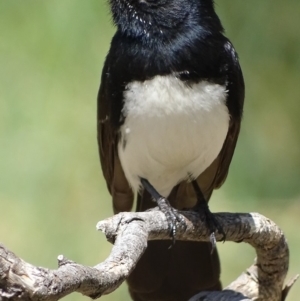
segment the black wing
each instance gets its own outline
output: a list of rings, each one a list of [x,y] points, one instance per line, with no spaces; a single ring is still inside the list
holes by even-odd
[[[119,159],[117,150],[118,136],[118,129],[113,124],[111,118],[111,113],[112,97],[111,89],[109,89],[110,81],[110,74],[108,58],[107,57],[102,73],[101,83],[97,100],[97,116],[98,146],[102,170],[109,191],[112,196],[113,206],[114,212],[117,213],[123,211],[130,211],[132,207],[134,196],[133,192],[125,176]]]

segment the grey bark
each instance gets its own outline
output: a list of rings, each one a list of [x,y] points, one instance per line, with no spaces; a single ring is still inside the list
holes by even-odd
[[[147,212],[133,213],[121,213],[98,223],[97,229],[102,231],[110,242],[114,244],[112,251],[107,259],[94,267],[89,267],[78,264],[65,258],[61,254],[58,258],[58,270],[52,270],[34,266],[22,260],[4,246],[0,244],[0,301],[13,300],[24,300],[28,301],[45,300],[57,300],[75,291],[95,299],[102,295],[111,293],[127,278],[147,246],[147,240],[169,239],[168,226],[164,214],[156,210]],[[226,234],[226,241],[243,242],[248,243],[255,248],[257,255],[256,262],[221,292],[203,292],[193,297],[189,301],[229,301],[253,300],[284,301],[296,278],[283,289],[283,284],[288,270],[289,254],[287,242],[281,230],[270,220],[256,213],[246,214],[219,213],[215,215],[223,227]],[[202,217],[192,212],[182,212],[187,224],[187,229],[178,229],[176,240],[209,241],[209,235]],[[216,239],[221,240],[221,235],[216,233]]]

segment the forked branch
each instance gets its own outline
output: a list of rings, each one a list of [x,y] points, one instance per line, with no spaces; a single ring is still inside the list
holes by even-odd
[[[121,213],[98,223],[97,229],[105,233],[108,240],[114,244],[111,254],[105,261],[93,267],[82,266],[61,256],[57,257],[59,266],[57,270],[52,270],[34,266],[22,260],[4,246],[0,244],[0,301],[13,300],[24,300],[28,301],[45,300],[57,300],[73,292],[79,292],[94,299],[114,291],[128,276],[147,247],[147,240],[154,240],[169,239],[168,225],[164,215],[155,209],[148,212],[132,213]],[[222,225],[225,232],[227,241],[242,242],[248,243],[254,247],[257,253],[256,262],[245,272],[221,292],[204,292],[192,298],[193,301],[202,300],[212,301],[219,300],[221,295],[223,301],[229,300],[233,301],[252,300],[284,301],[289,290],[293,283],[283,289],[283,285],[288,268],[289,255],[287,242],[281,230],[270,220],[256,213],[246,214],[218,213],[216,217]],[[178,231],[176,239],[180,240],[201,241],[209,241],[209,234],[203,221],[198,215],[192,212],[182,212],[186,219],[187,227],[185,231]],[[216,234],[217,241],[221,239],[221,235]]]

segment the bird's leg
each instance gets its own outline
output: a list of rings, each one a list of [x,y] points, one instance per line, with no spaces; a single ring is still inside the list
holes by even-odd
[[[226,237],[226,235],[222,227],[219,222],[215,217],[213,213],[209,210],[208,204],[197,182],[198,181],[193,180],[192,183],[194,189],[197,197],[197,203],[194,209],[200,213],[204,214],[207,226],[210,232],[210,240],[212,244],[212,251],[213,251],[216,245],[215,231],[217,230],[223,236],[221,241],[225,241]]]
[[[179,214],[177,210],[172,207],[167,199],[159,194],[156,190],[149,182],[147,179],[141,178],[141,182],[142,186],[146,189],[153,198],[156,201],[159,208],[165,215],[167,220],[170,232],[170,235],[173,241],[173,245],[175,243],[175,239],[177,228],[177,224],[178,222],[181,227],[186,228],[186,224],[184,218]]]

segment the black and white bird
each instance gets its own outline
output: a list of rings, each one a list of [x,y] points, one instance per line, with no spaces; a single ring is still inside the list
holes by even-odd
[[[204,211],[209,222],[211,218],[207,203],[214,189],[220,187],[225,180],[234,151],[239,133],[244,101],[244,82],[237,55],[232,44],[223,34],[223,28],[214,8],[213,0],[109,0],[114,22],[117,28],[103,68],[100,90],[98,96],[98,134],[99,150],[103,173],[112,197],[114,213],[131,210],[135,194],[138,195],[137,211],[145,210],[155,205],[154,199],[167,216],[173,237],[176,233],[176,223],[181,221],[176,209],[191,208]],[[217,252],[210,254],[211,249],[209,243],[178,242],[169,250],[169,242],[151,242],[136,268],[128,280],[131,295],[134,300],[159,300],[172,301],[186,300],[194,294],[202,290],[217,289],[221,287],[219,279],[220,270]],[[213,221],[207,224],[212,232],[219,228]]]

